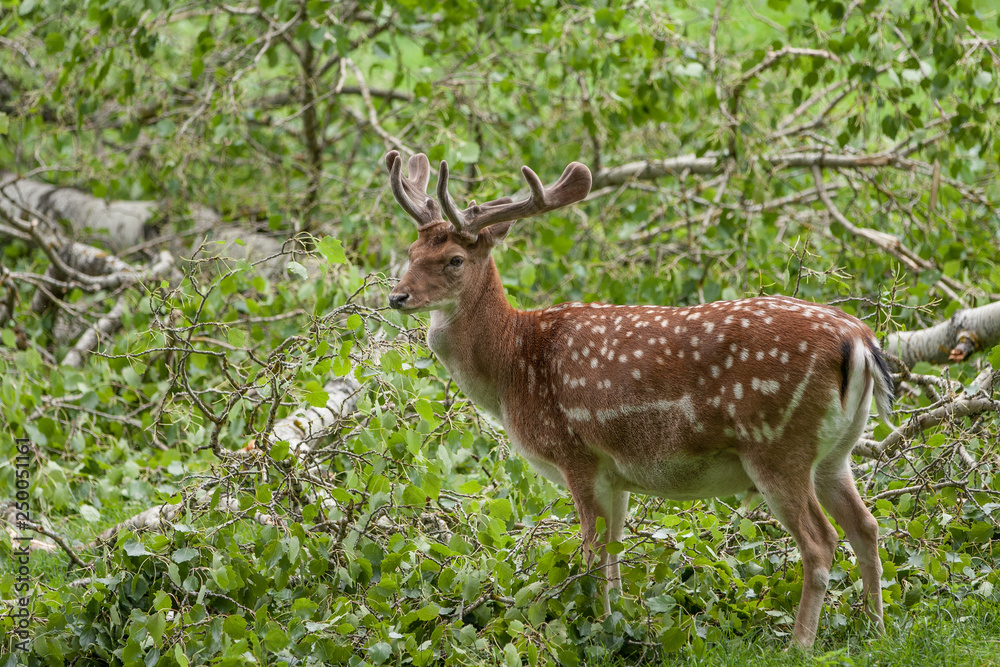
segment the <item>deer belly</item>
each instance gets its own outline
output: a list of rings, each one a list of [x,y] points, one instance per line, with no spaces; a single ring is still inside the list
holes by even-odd
[[[513,450],[528,462],[531,466],[538,474],[552,482],[561,486],[566,486],[566,481],[560,469],[555,464],[551,463],[524,446],[508,431],[508,436],[511,442]]]
[[[651,461],[633,461],[613,460],[613,466],[625,490],[677,500],[687,500],[734,495],[751,489],[753,484],[735,453],[720,451],[706,456],[675,455]]]

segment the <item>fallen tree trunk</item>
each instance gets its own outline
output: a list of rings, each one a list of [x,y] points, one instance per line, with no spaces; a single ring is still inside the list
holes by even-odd
[[[160,202],[146,201],[103,200],[76,188],[57,186],[18,176],[10,172],[0,170],[0,215],[11,220],[13,225],[0,226],[0,234],[22,238],[31,233],[22,227],[30,224],[31,219],[48,220],[54,229],[58,220],[69,223],[74,239],[81,239],[88,231],[114,252],[120,252],[142,243],[152,231],[149,225],[161,208]],[[196,249],[207,236],[213,243],[203,247],[203,255],[252,262],[265,260],[282,252],[283,242],[279,239],[238,226],[224,226],[219,214],[210,208],[197,204],[188,204],[187,215],[193,222]],[[267,261],[267,270],[274,276],[283,272],[284,266],[274,261]],[[176,255],[186,255],[183,248],[173,243],[172,249]]]
[[[910,368],[918,361],[937,363],[963,361],[974,351],[988,349],[1000,342],[1000,302],[978,307],[956,311],[949,319],[926,329],[890,333],[886,340],[886,350],[897,356]]]

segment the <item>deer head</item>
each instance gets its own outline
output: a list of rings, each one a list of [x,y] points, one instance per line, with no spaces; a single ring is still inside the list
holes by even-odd
[[[447,162],[441,161],[437,186],[438,202],[426,194],[430,173],[429,161],[424,154],[413,155],[407,163],[407,177],[402,176],[402,158],[396,150],[385,155],[392,190],[397,202],[417,224],[418,238],[409,248],[409,268],[390,294],[389,305],[406,313],[454,308],[464,295],[474,294],[491,279],[495,269],[489,252],[505,237],[515,220],[542,214],[583,200],[591,190],[592,178],[589,169],[581,163],[571,162],[556,183],[546,188],[536,174],[526,166],[521,170],[530,192],[527,199],[514,202],[511,197],[504,197],[479,205],[473,202],[463,210],[458,209],[448,193],[449,173]]]

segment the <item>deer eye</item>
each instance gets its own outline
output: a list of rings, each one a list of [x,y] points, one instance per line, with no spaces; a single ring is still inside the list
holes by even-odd
[[[464,258],[460,256],[453,256],[449,262],[449,266],[458,267],[462,265],[464,261]]]

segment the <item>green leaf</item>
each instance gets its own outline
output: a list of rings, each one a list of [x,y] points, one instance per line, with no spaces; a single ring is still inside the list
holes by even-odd
[[[227,617],[223,623],[223,630],[226,635],[238,640],[244,638],[247,625],[247,620],[241,616],[233,614]]]
[[[374,664],[379,665],[387,661],[391,655],[391,646],[385,642],[379,642],[368,648],[368,655],[370,659]]]
[[[329,401],[329,395],[323,388],[318,386],[318,383],[309,383],[317,386],[306,394],[306,400],[311,406],[319,408],[326,406]]]
[[[326,236],[319,241],[317,248],[329,264],[337,264],[346,263],[347,259],[340,240],[331,236]]]
[[[153,640],[158,647],[162,642],[162,636],[166,626],[165,614],[162,611],[149,616],[146,624],[146,628]]]
[[[123,549],[126,554],[132,557],[140,557],[149,554],[144,545],[140,542],[136,540],[129,540],[123,545]]]
[[[172,603],[170,596],[163,591],[157,591],[154,600],[153,608],[157,611],[162,611],[171,609]]]
[[[294,601],[291,607],[292,614],[299,618],[304,619],[308,619],[312,617],[320,606],[315,602],[307,598],[299,598]]]
[[[271,448],[270,453],[271,457],[277,461],[282,461],[288,457],[290,449],[287,441],[282,440],[275,443]]]
[[[994,370],[1000,369],[1000,343],[999,345],[994,346],[990,352],[988,358],[989,363]]]
[[[242,329],[234,328],[230,328],[227,333],[228,341],[232,346],[240,348],[245,345],[246,338],[246,334]]]
[[[415,611],[416,619],[423,621],[429,621],[438,617],[440,612],[439,608],[435,603],[431,603]]]
[[[543,582],[539,581],[535,581],[517,591],[514,600],[514,605],[516,608],[520,608],[524,607],[532,600],[543,585]]]
[[[270,502],[272,498],[272,491],[268,483],[262,482],[256,487],[256,497],[259,502],[265,504]]]
[[[521,268],[519,278],[519,283],[522,288],[527,289],[529,288],[535,283],[536,271],[534,266],[530,264],[526,264]]]
[[[141,384],[141,376],[130,366],[125,366],[121,372],[122,376],[128,386],[135,388]]]
[[[141,646],[134,638],[129,638],[122,653],[122,660],[127,667],[143,664],[141,660],[143,653]]]
[[[199,556],[198,550],[188,547],[184,547],[174,551],[171,556],[171,560],[177,564],[188,562]]]
[[[45,37],[46,51],[50,54],[55,54],[61,52],[65,47],[65,40],[62,34],[57,32],[51,32]]]
[[[460,161],[466,164],[474,164],[478,162],[480,157],[480,148],[478,144],[474,142],[466,142],[458,149],[457,156]]]
[[[303,280],[308,278],[308,271],[303,265],[295,261],[289,261],[286,266],[286,269],[295,276]]]
[[[647,601],[650,610],[656,613],[663,613],[668,612],[675,608],[677,603],[675,598],[668,594],[662,594]]]
[[[6,113],[0,111],[0,136],[8,134],[9,129],[9,118]]]
[[[264,635],[264,646],[270,651],[275,652],[280,651],[288,645],[289,639],[286,633],[280,627],[273,627]]]

